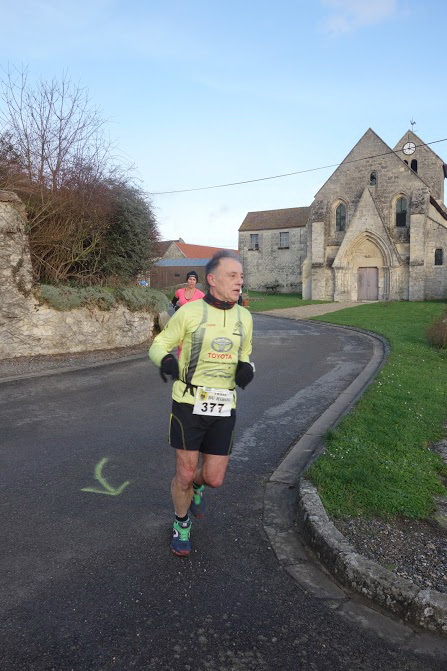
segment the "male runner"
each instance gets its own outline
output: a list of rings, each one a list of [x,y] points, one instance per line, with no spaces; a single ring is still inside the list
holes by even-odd
[[[150,359],[159,367],[162,378],[166,383],[168,375],[174,380],[172,412],[170,417],[169,442],[176,450],[176,472],[172,481],[171,490],[175,513],[171,551],[178,556],[188,556],[191,551],[190,535],[191,523],[188,514],[188,508],[195,517],[203,518],[205,513],[204,486],[218,487],[222,485],[231,453],[236,415],[236,384],[243,389],[253,379],[254,367],[249,361],[252,345],[252,317],[248,310],[237,303],[243,280],[242,266],[234,252],[223,250],[214,255],[205,268],[209,290],[204,298],[185,305],[173,315],[163,331],[155,338],[149,352]],[[184,342],[179,360],[170,352],[180,342]]]

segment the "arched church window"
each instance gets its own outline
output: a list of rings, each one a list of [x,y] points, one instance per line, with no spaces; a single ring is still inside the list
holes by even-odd
[[[396,227],[405,227],[407,224],[407,201],[405,197],[399,197],[396,202],[396,206],[395,210],[396,216]]]
[[[336,231],[345,231],[346,225],[346,209],[345,204],[341,203],[337,206],[336,211]]]
[[[441,266],[443,265],[443,249],[441,248],[439,248],[435,250],[435,252],[434,265]]]
[[[376,171],[372,171],[370,175],[370,185],[372,186],[376,186],[377,184],[377,173]]]
[[[415,172],[417,173],[418,169],[418,164],[416,159],[413,159],[411,162],[411,169]]]

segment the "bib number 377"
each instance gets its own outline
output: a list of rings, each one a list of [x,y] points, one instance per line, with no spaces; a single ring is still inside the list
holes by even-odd
[[[219,417],[230,416],[234,396],[234,392],[232,390],[208,388],[209,387],[198,387],[195,398],[195,402],[193,410],[194,414]]]

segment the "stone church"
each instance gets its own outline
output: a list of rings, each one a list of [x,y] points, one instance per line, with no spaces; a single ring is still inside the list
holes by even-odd
[[[397,300],[418,300],[447,298],[446,256],[447,252],[447,209],[444,204],[444,179],[447,175],[447,167],[441,158],[412,131],[407,131],[392,150],[373,130],[369,129],[317,193],[311,206],[248,213],[239,230],[239,250],[244,266],[247,287],[260,290],[271,289],[284,292],[302,291],[303,298],[340,301]]]

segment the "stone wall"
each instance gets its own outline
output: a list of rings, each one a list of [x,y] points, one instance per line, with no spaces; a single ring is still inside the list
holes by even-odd
[[[425,273],[425,295],[437,299],[445,299],[447,296],[447,239],[446,222],[431,204],[427,219],[425,245],[425,257],[424,261]],[[443,250],[443,265],[434,265],[435,257],[435,250],[439,248]]]
[[[279,293],[300,292],[302,288],[302,264],[306,255],[306,231],[305,227],[290,228],[254,231],[244,231],[239,233],[239,252],[244,270],[244,285],[247,289],[264,291],[266,287],[277,284]],[[289,248],[280,248],[279,244],[280,238],[280,232],[289,232]],[[250,249],[250,235],[254,232],[259,235],[259,250]]]
[[[67,311],[58,311],[39,303],[33,295],[32,269],[26,232],[26,215],[24,206],[14,193],[0,191],[0,358],[10,358],[43,354],[52,354],[121,347],[143,343],[151,336],[157,315],[144,312],[132,312],[122,305],[106,311],[88,307]]]

